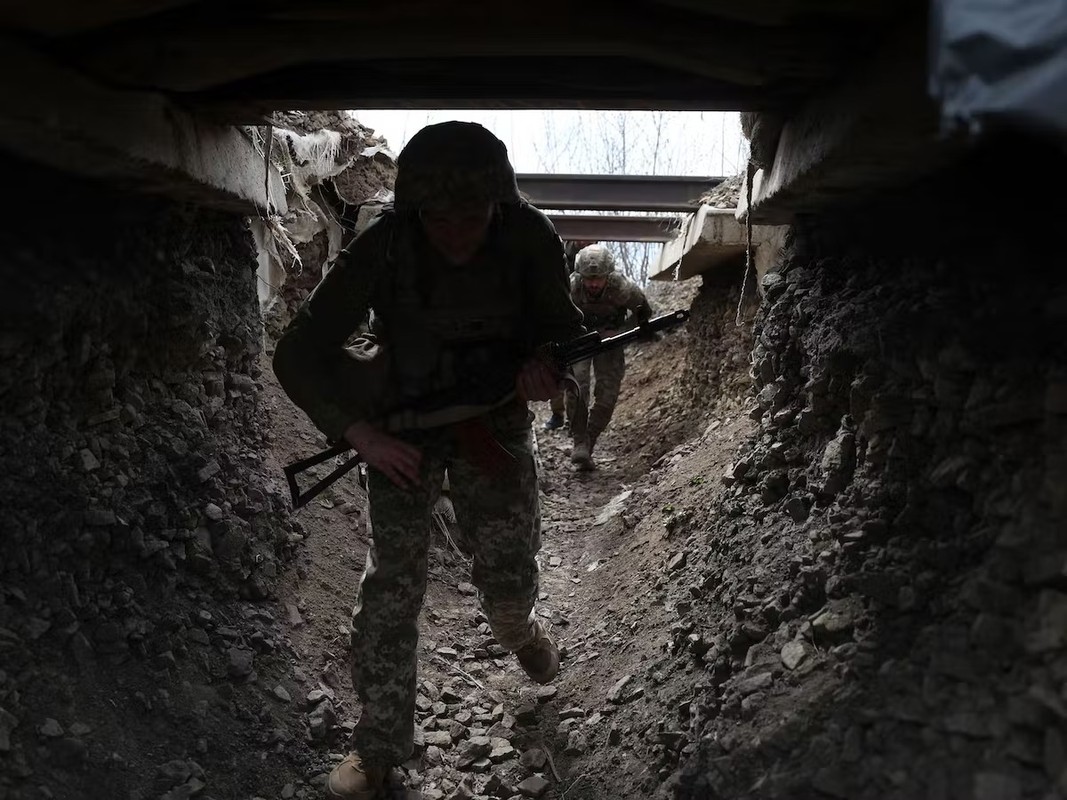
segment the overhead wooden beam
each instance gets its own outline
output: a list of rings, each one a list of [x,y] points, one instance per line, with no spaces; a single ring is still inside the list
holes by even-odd
[[[89,3],[84,0],[8,0],[3,4],[4,26],[10,30],[25,30],[49,36],[69,35],[103,28],[116,23],[149,17],[159,12],[191,4],[197,0],[93,0]]]
[[[775,108],[791,106],[797,101],[797,86],[784,87],[795,93],[786,93],[782,87],[742,87],[710,81],[683,81],[677,76],[644,67],[647,80],[639,84],[619,80],[619,65],[607,61],[592,74],[572,66],[566,83],[547,78],[556,69],[543,66],[545,76],[516,75],[500,62],[486,64],[477,77],[450,71],[453,65],[445,62],[422,63],[410,74],[387,74],[371,69],[340,65],[294,69],[220,90],[186,96],[185,102],[212,119],[235,124],[264,124],[274,110],[377,109],[535,109],[705,111],[733,111],[739,108]],[[615,74],[614,83],[597,79],[604,69]]]
[[[0,72],[6,75],[32,75],[32,81],[7,80],[0,83],[0,148],[26,159],[37,161],[66,172],[108,179],[215,208],[250,215],[265,209],[268,192],[274,209],[286,211],[285,190],[280,176],[239,130],[195,119],[156,93],[109,90],[9,39],[0,38]]]
[[[403,10],[398,7],[361,22],[325,22],[256,20],[161,30],[126,28],[119,37],[91,37],[66,47],[70,57],[94,75],[115,83],[185,92],[201,91],[298,65],[440,58],[512,58],[517,60],[561,56],[579,59],[602,56],[647,60],[710,79],[749,85],[763,85],[773,73],[802,67],[825,75],[833,72],[841,55],[842,34],[822,28],[786,31],[730,23],[689,26],[670,18],[659,21],[624,17],[618,10],[606,18],[582,17],[565,26],[545,11],[481,20],[476,28],[459,24],[450,17],[390,19]]]
[[[785,26],[802,19],[820,16],[851,20],[866,20],[889,19],[897,15],[905,4],[896,0],[869,0],[863,3],[852,0],[748,0],[741,2],[734,0],[652,0],[658,4],[668,6],[695,13],[770,26]]]

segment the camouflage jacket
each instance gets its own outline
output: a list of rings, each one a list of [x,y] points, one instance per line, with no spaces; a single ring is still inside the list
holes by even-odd
[[[571,276],[571,300],[583,313],[586,326],[591,329],[616,331],[636,323],[644,322],[650,318],[652,311],[644,292],[633,282],[620,273],[612,272],[607,277],[607,282],[600,295],[594,296],[588,292],[581,277],[576,273]],[[627,311],[633,314],[628,320]]]
[[[513,391],[520,364],[540,345],[582,335],[581,314],[568,297],[565,261],[561,242],[548,219],[531,205],[504,206],[491,226],[485,246],[469,264],[451,266],[432,249],[416,219],[389,211],[356,236],[300,309],[277,344],[273,367],[285,392],[331,440],[339,439],[350,423],[401,410],[477,409],[500,403]],[[342,368],[353,363],[344,347],[371,309],[379,322],[384,362],[372,373],[374,380],[345,381]]]

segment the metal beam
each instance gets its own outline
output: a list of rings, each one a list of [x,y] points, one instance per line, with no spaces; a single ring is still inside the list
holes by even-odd
[[[680,219],[671,217],[633,216],[585,214],[548,214],[549,218],[553,223],[561,239],[573,241],[661,242],[671,241],[680,226]]]
[[[700,204],[700,197],[725,179],[721,177],[670,176],[653,176],[542,174],[526,173],[517,175],[519,189],[526,194],[534,205],[543,210],[633,211],[668,212],[694,211]]]

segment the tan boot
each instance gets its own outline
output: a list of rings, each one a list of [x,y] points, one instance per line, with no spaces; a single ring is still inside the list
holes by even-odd
[[[377,800],[383,797],[389,768],[364,765],[357,752],[352,752],[333,769],[328,778],[326,789],[327,797],[333,800]]]
[[[515,654],[522,668],[531,679],[540,684],[546,684],[552,681],[557,675],[560,661],[558,648],[551,635],[538,624],[539,631],[537,637],[529,644],[518,650]]]

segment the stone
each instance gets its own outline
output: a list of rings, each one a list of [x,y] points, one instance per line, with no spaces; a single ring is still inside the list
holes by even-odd
[[[449,732],[445,730],[436,730],[434,731],[427,731],[425,735],[427,745],[440,748],[444,750],[451,749],[453,745],[453,738]]]
[[[530,798],[539,798],[543,796],[550,786],[550,782],[540,775],[534,775],[522,781],[517,787],[522,796]]]
[[[228,674],[234,678],[244,678],[251,674],[253,665],[254,657],[253,651],[241,648],[233,647],[228,650]]]
[[[742,696],[746,696],[767,688],[773,684],[773,674],[770,672],[762,672],[742,680],[737,687]]]
[[[854,621],[850,610],[842,609],[824,611],[811,623],[818,641],[826,642],[840,641],[851,637]]]
[[[611,703],[618,704],[624,703],[631,699],[632,688],[630,685],[634,679],[634,675],[627,675],[617,681],[608,692],[607,700]]]
[[[487,759],[493,748],[491,740],[487,737],[481,736],[474,736],[462,743],[458,749],[457,767],[462,770],[468,769],[481,759]]]
[[[217,474],[221,469],[220,465],[216,461],[212,461],[197,471],[197,477],[200,482],[203,483],[209,480]]]
[[[849,430],[843,429],[838,432],[836,437],[828,443],[824,451],[821,462],[821,470],[823,477],[822,491],[826,494],[833,495],[840,493],[850,481],[856,464],[855,435]]]
[[[811,650],[811,646],[801,640],[793,640],[784,645],[781,651],[781,660],[785,667],[791,671],[796,669],[809,654]]]
[[[588,746],[585,736],[578,730],[571,730],[568,736],[567,744],[564,750],[565,754],[573,757],[584,754]]]
[[[533,772],[537,772],[543,769],[547,763],[547,754],[542,748],[532,748],[522,753],[520,757],[520,764],[527,769]]]
[[[536,723],[538,716],[537,707],[527,704],[517,707],[515,714],[516,721],[522,725],[530,725]]]
[[[100,468],[100,462],[92,452],[90,449],[83,449],[79,451],[79,456],[82,470],[87,473],[94,471]]]
[[[805,521],[809,515],[809,510],[808,505],[800,496],[793,496],[786,501],[785,510],[794,521],[799,523]]]
[[[558,691],[557,687],[553,686],[541,686],[536,691],[536,697],[539,702],[545,702],[555,697]]]
[[[496,737],[491,737],[492,747],[488,757],[494,763],[500,763],[516,758],[517,752],[507,739]]]
[[[979,772],[974,775],[973,790],[973,800],[1020,800],[1023,796],[1023,787],[1017,778],[1006,774],[991,772]]]

